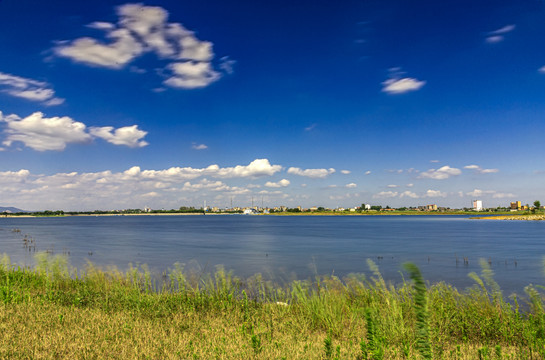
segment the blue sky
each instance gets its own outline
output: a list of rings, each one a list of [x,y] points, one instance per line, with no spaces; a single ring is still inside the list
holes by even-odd
[[[366,203],[385,206],[415,206],[433,203],[450,207],[470,206],[473,199],[482,199],[485,207],[507,206],[510,201],[545,202],[543,140],[545,129],[545,3],[541,1],[286,1],[149,1],[142,3],[109,1],[81,2],[61,0],[0,0],[0,205],[32,210],[47,209],[81,210],[135,208],[176,208],[190,205],[249,206],[252,200],[265,205],[351,207]]]

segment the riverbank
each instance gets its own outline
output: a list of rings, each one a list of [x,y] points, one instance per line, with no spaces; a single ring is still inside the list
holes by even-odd
[[[530,221],[540,221],[545,220],[545,214],[530,214],[526,215],[515,215],[497,216],[491,215],[493,216],[479,217],[473,217],[470,219],[492,220],[509,220]]]
[[[434,216],[457,215],[461,215],[474,216],[479,213],[469,211],[465,212],[461,211],[455,212],[399,211],[375,211],[353,212],[318,211],[316,212],[283,212],[263,213],[251,214],[251,216]],[[62,215],[33,215],[32,213],[24,214],[2,214],[0,217],[9,218],[22,218],[45,217],[101,217],[124,216],[200,216],[204,215],[208,216],[212,215],[216,216],[221,215],[247,215],[239,213],[204,212],[196,212],[192,213],[186,212],[156,212],[146,213],[66,213]],[[473,217],[477,219],[494,217],[497,218],[517,216],[510,213],[498,213],[498,215],[490,215],[479,217]]]
[[[529,288],[531,300],[528,313],[505,302],[484,261],[482,276],[474,275],[478,286],[465,294],[446,284],[437,284],[426,288],[417,269],[406,267],[408,281],[396,287],[384,282],[375,264],[368,262],[375,277],[350,276],[342,281],[334,276],[319,277],[306,281],[297,281],[281,286],[266,282],[258,275],[245,280],[239,279],[220,269],[214,274],[184,273],[179,266],[165,275],[165,286],[158,289],[146,268],[134,268],[124,273],[114,269],[106,272],[91,266],[77,276],[61,256],[52,257],[42,254],[37,260],[38,266],[35,270],[16,268],[4,256],[0,269],[0,358],[154,358],[169,359],[210,358],[233,359],[396,359],[417,358],[476,359],[481,358],[542,359],[545,354],[543,334],[545,329],[544,310],[537,289]]]

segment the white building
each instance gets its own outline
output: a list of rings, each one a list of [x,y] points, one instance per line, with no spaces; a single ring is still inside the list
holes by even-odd
[[[478,211],[482,211],[483,209],[483,207],[482,200],[473,200],[473,210]]]

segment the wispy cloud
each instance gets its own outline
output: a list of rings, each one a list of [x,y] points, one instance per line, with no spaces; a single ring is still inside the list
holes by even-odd
[[[204,144],[199,144],[193,143],[191,148],[195,150],[204,150],[208,149],[208,146]]]
[[[312,178],[324,178],[336,172],[334,168],[324,169],[303,169],[296,167],[290,167],[287,171],[287,173],[295,175],[307,177]]]
[[[414,78],[403,78],[401,79],[389,79],[383,82],[384,87],[383,87],[382,91],[391,94],[400,94],[412,91],[418,90],[423,87],[426,83],[426,81],[421,81]]]
[[[0,124],[4,123],[6,139],[2,142],[6,146],[12,146],[13,143],[20,142],[26,146],[38,151],[42,151],[55,150],[60,151],[65,149],[68,144],[77,143],[89,143],[96,137],[101,138],[115,145],[122,145],[132,147],[142,147],[149,144],[141,139],[148,133],[139,129],[137,125],[129,126],[116,129],[112,127],[92,127],[88,130],[86,125],[71,118],[66,116],[62,117],[52,117],[48,118],[41,112],[36,112],[25,118],[21,118],[16,115],[3,116],[0,111]]]
[[[473,191],[465,193],[467,194],[464,194],[473,198],[486,197],[491,197],[495,199],[514,198],[517,196],[513,193],[509,193],[499,192],[495,190],[488,190],[474,189]]]
[[[503,41],[505,37],[505,34],[512,32],[516,27],[516,25],[512,24],[510,24],[496,30],[487,33],[485,40],[486,42],[491,43],[498,43]]]
[[[447,196],[447,194],[438,190],[432,190],[430,189],[426,191],[426,195],[424,196],[432,198],[439,197],[443,197],[443,198]]]
[[[540,68],[539,67],[538,72],[539,72],[543,74],[545,74],[545,66],[544,66]]]
[[[407,197],[415,199],[416,199],[421,197],[417,194],[413,192],[409,191],[403,191],[405,192],[401,193],[399,197],[402,198]]]
[[[221,73],[214,69],[211,62],[214,57],[211,42],[199,40],[192,31],[185,28],[182,24],[168,22],[169,12],[160,6],[145,6],[141,4],[127,4],[116,7],[118,18],[117,23],[97,22],[91,23],[88,27],[105,32],[105,37],[110,41],[105,43],[90,37],[79,38],[72,41],[60,41],[53,50],[57,56],[69,58],[76,62],[83,63],[88,65],[113,69],[121,69],[146,53],[153,53],[159,58],[168,62],[165,68],[166,78],[163,83],[168,86],[178,88],[189,89],[206,87],[221,78]],[[235,61],[223,56],[220,66],[226,73],[232,73]]]
[[[373,195],[373,198],[393,198],[397,196],[398,196],[398,192],[390,191],[383,191]]]
[[[452,168],[449,166],[444,166],[438,169],[430,169],[426,171],[421,173],[418,177],[419,178],[428,178],[438,180],[442,180],[450,178],[452,176],[456,176],[461,174],[461,170],[456,168]]]
[[[415,78],[403,77],[405,73],[399,68],[391,68],[390,71],[389,78],[382,83],[383,87],[381,92],[385,92],[389,94],[400,94],[412,91],[416,91],[423,87],[426,83],[426,81],[422,81]]]
[[[340,172],[345,175],[351,174],[351,171],[347,170],[341,170]]]
[[[484,169],[477,165],[468,165],[463,167],[465,168],[464,169],[473,170],[476,172],[474,173],[483,174],[495,173],[499,172],[499,169]]]
[[[356,188],[357,186],[357,184],[355,183],[348,183],[350,184],[346,184],[345,187],[348,188]]]
[[[0,72],[0,91],[8,94],[12,96],[22,98],[31,101],[40,102],[48,106],[59,105],[63,103],[64,99],[55,96],[55,92],[48,83]]]

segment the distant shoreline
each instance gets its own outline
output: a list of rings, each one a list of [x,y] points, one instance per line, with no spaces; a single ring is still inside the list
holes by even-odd
[[[485,216],[480,216],[474,212],[381,212],[377,211],[375,212],[281,212],[266,214],[259,213],[259,214],[248,215],[237,213],[235,214],[231,213],[197,212],[193,213],[177,212],[151,213],[85,213],[71,214],[67,213],[60,215],[34,215],[31,213],[22,215],[10,214],[1,214],[0,217],[7,218],[29,218],[52,217],[101,217],[124,216],[217,216],[233,215],[254,216],[427,216],[432,216],[461,215],[469,216],[473,219],[517,220],[545,220],[545,215],[507,215],[503,214],[495,215],[489,213]],[[513,217],[531,217],[533,216],[542,217],[538,219],[528,218],[513,219]]]
[[[491,220],[505,220],[526,221],[541,221],[545,220],[545,214],[535,214],[531,215],[510,215],[496,216],[476,217],[472,217],[472,219]]]

